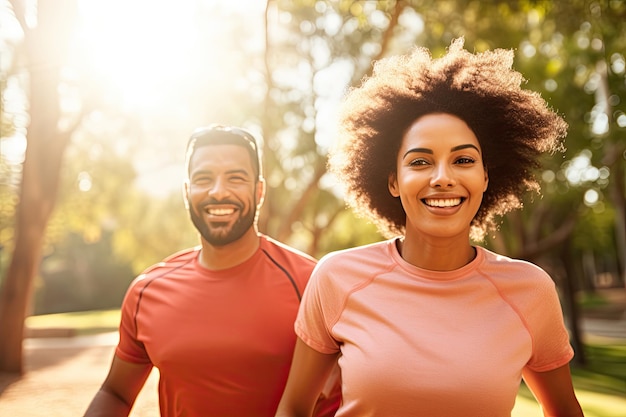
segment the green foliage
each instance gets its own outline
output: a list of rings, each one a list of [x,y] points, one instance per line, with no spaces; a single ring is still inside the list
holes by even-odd
[[[39,286],[35,296],[34,314],[40,314],[98,309],[116,308],[120,306],[124,294],[133,276],[133,272],[129,264],[110,256],[111,240],[111,232],[105,232],[96,242],[85,242],[82,236],[70,233],[59,243],[51,247],[49,255],[45,258],[40,271]]]
[[[334,227],[332,233],[326,233],[320,245],[327,252],[368,244],[382,240],[383,238],[374,225],[363,219],[357,217],[349,210],[343,210],[337,217],[334,223]]]
[[[626,87],[624,65],[626,46],[626,2],[621,0],[490,1],[460,0],[355,1],[351,0],[277,0],[269,3],[266,52],[249,42],[259,37],[260,20],[229,19],[228,32],[238,36],[219,36],[229,54],[218,57],[211,48],[199,48],[188,71],[189,79],[162,88],[160,99],[169,104],[158,111],[151,107],[140,115],[124,108],[86,73],[82,79],[97,97],[88,102],[98,110],[84,116],[66,156],[58,205],[48,229],[38,300],[42,300],[50,278],[42,276],[61,265],[73,269],[80,254],[99,253],[90,275],[105,262],[126,272],[125,282],[152,263],[177,250],[197,244],[197,236],[189,220],[179,192],[156,197],[136,187],[137,170],[141,161],[154,160],[155,171],[167,165],[182,165],[182,152],[188,135],[199,124],[218,122],[246,125],[263,136],[265,172],[269,187],[261,218],[262,231],[319,257],[328,252],[381,239],[374,227],[355,217],[345,206],[335,185],[324,175],[327,150],[334,144],[336,108],[346,89],[357,84],[371,69],[372,60],[403,52],[417,45],[429,47],[434,56],[440,56],[453,38],[464,36],[467,49],[479,52],[491,48],[515,48],[515,66],[527,80],[527,87],[540,93],[570,124],[565,153],[545,158],[541,196],[529,196],[524,210],[504,217],[500,231],[488,239],[486,244],[511,255],[529,253],[565,230],[575,256],[590,249],[618,261],[619,239],[615,226],[623,214],[624,152],[626,148]],[[18,183],[0,182],[0,270],[6,266],[14,236],[13,222]],[[210,45],[216,37],[215,29],[205,23],[219,15],[208,4],[198,2],[194,45]],[[573,163],[585,151],[591,168],[610,174],[574,183],[567,178]],[[3,135],[12,132],[13,123],[2,107]],[[1,171],[19,173],[19,165],[2,159]],[[598,192],[598,202],[584,202],[587,191]],[[553,257],[561,242],[555,239],[546,250]],[[575,227],[567,228],[573,216]],[[82,275],[75,271],[66,276]]]
[[[169,255],[182,249],[198,245],[199,237],[189,218],[188,212],[183,203],[182,193],[174,193],[165,198],[157,198],[145,196],[142,200],[135,199],[132,204],[126,205],[120,213],[121,222],[113,240],[113,254],[116,258],[131,263],[135,274],[139,274],[144,269]]]
[[[123,136],[123,130],[91,132],[86,129],[77,135],[71,148],[66,155],[57,207],[48,227],[45,255],[37,285],[34,308],[35,314],[102,308],[118,307],[131,280],[145,268],[173,252],[198,243],[183,205],[181,193],[164,198],[148,195],[136,187],[132,152],[119,152],[115,135]]]
[[[578,375],[584,375],[588,377],[591,373],[603,375],[606,383],[599,385],[598,380],[602,378],[595,377],[593,383],[594,387],[603,386],[607,392],[616,393],[620,393],[623,395],[626,390],[626,345],[614,344],[604,344],[600,345],[586,345],[585,348],[589,362],[589,366],[582,372]]]
[[[2,278],[9,261],[9,256],[12,250],[14,234],[15,214],[15,209],[17,201],[17,196],[15,191],[15,187],[11,185],[9,181],[0,181],[0,283],[2,282]],[[11,177],[10,173],[11,167],[4,158],[0,158],[0,177],[8,179]]]
[[[609,207],[601,212],[597,212],[590,208],[586,207],[581,211],[574,234],[574,243],[576,248],[593,251],[599,254],[611,252],[615,246],[615,231],[613,227],[615,223],[615,213],[613,209]]]

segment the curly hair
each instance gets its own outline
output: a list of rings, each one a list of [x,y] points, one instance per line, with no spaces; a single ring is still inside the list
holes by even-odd
[[[440,113],[452,114],[465,121],[477,137],[482,149],[484,163],[489,175],[489,186],[483,197],[482,203],[471,224],[473,239],[481,240],[487,231],[498,227],[495,218],[521,206],[523,193],[530,190],[539,191],[539,184],[535,177],[535,171],[540,165],[538,159],[543,152],[564,151],[562,140],[566,136],[568,125],[558,114],[551,110],[538,93],[520,88],[525,80],[520,73],[512,69],[514,55],[512,50],[497,49],[477,54],[473,54],[464,49],[464,38],[453,40],[444,57],[434,59],[426,48],[416,47],[409,54],[389,57],[376,62],[371,76],[364,78],[360,86],[349,91],[340,110],[338,141],[329,154],[329,169],[345,186],[346,200],[356,213],[371,220],[385,236],[405,234],[406,214],[399,198],[392,196],[388,189],[388,176],[396,171],[396,159],[405,133],[414,121],[427,114]]]

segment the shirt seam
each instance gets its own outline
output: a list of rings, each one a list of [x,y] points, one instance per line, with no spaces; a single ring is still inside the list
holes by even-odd
[[[333,320],[329,321],[329,333],[333,336],[333,328],[337,325],[346,309],[347,302],[352,295],[370,285],[377,278],[381,275],[390,272],[396,268],[395,263],[391,263],[383,270],[376,274],[370,276],[369,278],[365,279],[358,283],[349,290],[348,290],[343,298],[340,308],[338,310],[337,316]]]

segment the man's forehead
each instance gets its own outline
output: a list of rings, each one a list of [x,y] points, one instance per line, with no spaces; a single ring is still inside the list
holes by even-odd
[[[253,165],[250,153],[246,150],[244,146],[235,144],[208,144],[197,148],[191,157],[190,162],[190,167],[192,170],[194,166],[205,165],[203,166],[214,165],[224,165],[228,164],[241,166],[251,170],[253,169]]]

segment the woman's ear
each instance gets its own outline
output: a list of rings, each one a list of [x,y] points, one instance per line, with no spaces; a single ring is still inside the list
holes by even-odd
[[[399,197],[400,195],[398,188],[396,174],[392,172],[392,173],[389,174],[388,179],[388,187],[390,194],[394,197]]]
[[[484,177],[485,181],[483,193],[484,192],[487,190],[489,181],[488,172],[486,167],[485,166]]]

